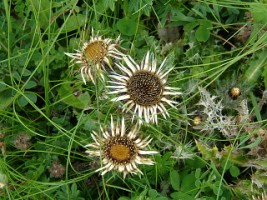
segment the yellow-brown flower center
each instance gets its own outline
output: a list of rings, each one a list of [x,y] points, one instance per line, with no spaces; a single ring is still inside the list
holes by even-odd
[[[87,59],[88,60],[93,63],[95,64],[102,61],[105,56],[106,56],[107,52],[107,45],[104,41],[100,40],[101,41],[95,41],[87,44],[87,45],[84,49],[84,53]]]
[[[241,94],[241,92],[240,88],[236,87],[234,87],[230,89],[228,93],[233,100],[237,99]]]
[[[192,124],[193,122],[193,125],[197,126],[201,124],[202,122],[202,117],[200,116],[195,116],[193,119]]]
[[[134,142],[125,136],[123,137],[119,136],[116,136],[112,137],[106,141],[105,141],[103,146],[104,154],[106,158],[112,161],[116,164],[123,163],[127,163],[134,159],[136,154],[137,154],[136,146],[135,146]]]
[[[120,144],[117,144],[113,145],[110,149],[110,156],[116,160],[119,161],[123,161],[129,159],[130,153],[130,149],[126,146]]]
[[[131,99],[137,104],[141,105],[142,106],[152,106],[158,104],[161,100],[164,87],[161,80],[159,76],[155,74],[148,71],[139,71],[132,75],[129,80],[127,84],[128,94],[129,94]]]

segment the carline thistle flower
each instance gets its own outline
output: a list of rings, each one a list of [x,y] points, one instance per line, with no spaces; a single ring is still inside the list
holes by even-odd
[[[102,136],[94,132],[91,135],[94,141],[94,143],[84,146],[91,149],[86,151],[87,154],[95,156],[99,156],[102,160],[103,166],[95,171],[97,172],[102,170],[101,175],[103,175],[112,170],[116,170],[122,173],[124,179],[128,173],[135,174],[143,174],[141,170],[136,166],[139,164],[152,165],[155,163],[149,158],[143,157],[146,155],[151,155],[159,152],[154,151],[144,150],[152,140],[148,137],[142,139],[138,137],[138,131],[139,129],[137,125],[132,129],[128,131],[125,126],[124,118],[122,118],[121,123],[117,122],[115,125],[111,116],[111,126],[110,130],[106,130],[104,131],[101,127]]]
[[[81,50],[76,50],[76,53],[64,53],[68,56],[72,58],[71,62],[75,62],[77,64],[81,66],[80,69],[81,76],[84,83],[85,85],[87,81],[87,80],[91,80],[95,85],[96,83],[96,74],[97,72],[101,72],[101,69],[105,71],[105,66],[108,65],[112,70],[112,63],[111,58],[120,60],[126,54],[124,54],[118,50],[120,38],[119,36],[114,42],[112,39],[108,38],[102,39],[102,36],[96,35],[97,36],[92,35],[90,38],[89,42],[85,42]],[[102,73],[100,73],[101,77],[103,78]]]
[[[136,114],[139,118],[139,123],[142,123],[143,119],[147,122],[158,123],[157,115],[158,111],[162,114],[165,119],[169,114],[164,104],[167,104],[174,108],[177,102],[169,99],[169,96],[174,95],[180,95],[179,88],[176,88],[167,86],[167,76],[173,68],[173,66],[167,70],[165,68],[166,57],[157,70],[156,60],[153,55],[148,52],[142,61],[140,66],[129,56],[122,57],[126,65],[120,63],[115,65],[124,73],[122,74],[115,73],[109,76],[113,80],[108,82],[112,84],[107,87],[111,89],[110,94],[114,94],[119,95],[112,99],[113,102],[121,101],[124,103],[122,107],[123,111],[128,112],[132,110],[134,114],[132,119],[133,121]]]

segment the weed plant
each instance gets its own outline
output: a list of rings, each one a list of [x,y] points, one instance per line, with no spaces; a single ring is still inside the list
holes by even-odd
[[[113,199],[126,200],[144,199],[163,200],[193,200],[266,199],[267,171],[267,105],[267,0],[219,0],[178,0],[144,0],[140,1],[126,0],[100,0],[96,1],[76,0],[3,0],[0,4],[0,161],[0,199],[30,199],[35,200],[48,199],[67,200]],[[148,51],[153,53],[159,66],[166,57],[166,69],[174,68],[168,74],[168,85],[175,88],[180,88],[179,93],[168,98],[178,103],[172,106],[165,106],[169,116],[158,115],[157,123],[150,123],[146,119],[140,126],[140,137],[152,138],[147,149],[159,152],[149,156],[154,165],[137,165],[143,175],[128,174],[125,178],[116,169],[103,174],[95,171],[103,165],[101,158],[88,155],[86,145],[93,143],[92,132],[101,133],[100,126],[110,130],[111,114],[115,120],[125,118],[126,130],[130,130],[137,121],[131,122],[135,111],[122,112],[123,102],[110,101],[114,96],[110,94],[109,82],[112,69],[103,70],[95,73],[95,84],[89,80],[85,84],[79,70],[81,66],[73,63],[65,53],[81,50],[84,43],[90,40],[93,31],[104,38],[116,39],[120,36],[121,53],[131,56],[139,65]],[[109,59],[114,70],[124,60]]]

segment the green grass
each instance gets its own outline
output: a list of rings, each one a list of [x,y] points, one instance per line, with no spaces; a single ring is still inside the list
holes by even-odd
[[[267,165],[266,161],[267,121],[266,103],[267,71],[266,49],[267,43],[267,5],[265,0],[257,1],[232,1],[228,0],[216,1],[161,1],[145,0],[139,1],[103,0],[97,1],[59,0],[55,1],[43,0],[4,0],[0,5],[0,142],[1,149],[0,166],[0,199],[118,199],[122,200],[133,199],[181,199],[185,200],[198,199],[205,200],[251,199],[260,195],[266,191],[266,179]],[[152,166],[139,165],[144,175],[128,176],[124,180],[121,173],[113,171],[102,176],[96,171],[101,165],[99,158],[86,155],[84,145],[94,142],[91,136],[92,131],[100,132],[100,126],[109,127],[111,114],[115,120],[124,116],[130,129],[132,113],[121,113],[121,103],[110,101],[112,95],[108,95],[108,75],[111,71],[104,72],[107,81],[101,80],[98,73],[96,86],[90,82],[84,84],[78,71],[80,66],[71,64],[70,59],[64,52],[72,53],[82,48],[83,43],[89,40],[92,30],[105,38],[116,39],[120,34],[122,50],[139,64],[147,51],[153,52],[157,59],[158,66],[167,56],[167,67],[175,67],[168,76],[168,85],[180,88],[183,95],[173,98],[180,103],[174,108],[167,107],[170,117],[166,119],[159,115],[159,124],[144,124],[140,130],[140,135],[154,138],[148,148],[160,152],[150,158],[156,163]],[[60,177],[54,177],[51,172],[51,167],[56,160],[65,171]],[[242,94],[236,99],[232,99],[227,92],[233,87],[239,87]],[[194,116],[200,116],[202,120],[201,124],[193,125]],[[209,101],[208,105],[221,105],[222,109],[202,105]]]

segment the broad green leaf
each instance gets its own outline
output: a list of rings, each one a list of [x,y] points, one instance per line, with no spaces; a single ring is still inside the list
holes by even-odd
[[[222,187],[220,187],[220,184],[222,184],[218,181],[216,182],[215,183],[211,185],[213,190],[214,194],[220,196],[223,194]]]
[[[18,72],[17,71],[13,71],[12,73],[12,77],[17,80],[20,81],[20,76]]]
[[[181,191],[186,192],[188,194],[195,194],[197,192],[195,184],[196,179],[194,174],[192,173],[190,174],[188,174],[183,177],[181,183]]]
[[[194,159],[188,159],[185,161],[187,165],[191,167],[192,168],[204,168],[206,165],[204,161],[204,160],[199,157],[195,156],[195,157],[192,158]]]
[[[171,197],[176,200],[194,200],[195,199],[194,196],[192,196],[186,193],[182,192],[173,192],[175,193],[171,193]]]
[[[29,80],[25,86],[25,89],[35,88],[34,87],[38,84],[34,81],[30,80],[30,82]]]
[[[190,23],[188,23],[184,25],[184,30],[187,32],[191,32],[194,28],[198,26],[200,24],[196,21]]]
[[[158,196],[158,192],[154,189],[149,189],[148,192],[149,197],[153,198],[154,199]]]
[[[36,103],[37,101],[37,95],[34,93],[26,93],[25,95],[31,102]]]
[[[236,177],[238,177],[240,175],[240,171],[238,167],[234,166],[233,166],[229,169],[231,176]]]
[[[30,76],[32,73],[30,70],[26,69],[24,69],[23,72],[22,76]]]
[[[33,12],[35,13],[41,28],[47,28],[49,25],[50,10],[50,6],[51,2],[48,0],[31,0],[33,1],[29,1],[32,3],[34,10]]]
[[[90,106],[91,100],[89,95],[88,92],[83,92],[85,93],[80,92],[78,95],[76,92],[81,90],[82,89],[76,86],[70,86],[69,84],[65,84],[61,86],[58,91],[62,101],[68,105],[76,108],[83,109],[84,109]]]
[[[205,42],[209,39],[210,35],[210,31],[212,27],[212,25],[210,21],[208,20],[200,19],[202,20],[198,20],[199,24],[199,26],[196,31],[195,35],[197,40],[200,42]]]
[[[196,39],[200,42],[205,42],[209,39],[210,35],[210,31],[208,27],[201,25],[197,28],[195,35]]]
[[[7,108],[12,102],[14,98],[13,93],[12,95],[13,90],[8,88],[5,89],[0,91],[1,92],[0,99],[0,110],[3,110]]]
[[[172,170],[170,173],[170,181],[173,188],[173,189],[178,191],[180,187],[180,178],[179,174],[176,170]]]
[[[72,197],[77,198],[78,197],[80,192],[77,187],[77,184],[75,183],[73,183],[71,187]]]
[[[232,165],[233,167],[233,163],[226,157],[225,159],[225,155],[221,160],[221,166],[226,170],[228,170]],[[229,153],[231,153],[230,151]]]
[[[2,91],[7,88],[5,83],[2,81],[0,81],[0,91]]]
[[[76,38],[72,37],[69,41],[69,49],[77,49],[81,47],[79,47],[80,43],[80,38]]]
[[[144,189],[144,191],[142,191],[142,192],[138,194],[138,198],[136,199],[145,199],[145,198],[147,194],[148,189]]]
[[[128,197],[122,196],[123,197],[119,197],[118,200],[132,200]]]
[[[95,6],[96,11],[100,12],[104,12],[103,13],[107,11],[109,9],[113,12],[114,12],[115,6],[115,0],[98,0]]]
[[[115,4],[115,0],[106,0],[104,1],[108,8],[109,6],[110,10],[114,12]]]
[[[29,102],[30,100],[32,103],[36,103],[37,99],[37,95],[34,93],[28,93],[26,91],[24,95],[26,96],[21,96],[18,98],[18,102],[21,107],[22,107],[26,106]]]
[[[63,31],[68,32],[79,29],[80,27],[84,26],[86,22],[86,18],[85,16],[81,14],[76,14],[78,15],[74,15],[70,16],[68,20],[67,20],[63,29]]]
[[[150,16],[151,10],[153,4],[153,0],[145,0],[140,2],[142,2],[143,3],[142,7],[142,11],[146,16]]]
[[[128,36],[132,36],[135,35],[137,27],[137,24],[135,20],[133,19],[127,18],[123,18],[118,21],[116,25],[119,31],[123,34]]]
[[[160,197],[156,197],[155,200],[170,200],[166,197],[162,196]]]
[[[173,16],[171,17],[172,21],[179,22],[191,22],[195,21],[195,18],[188,16],[187,16],[177,9],[173,9],[172,12]],[[179,23],[178,24],[179,26]]]
[[[212,24],[211,21],[203,19],[199,19],[201,20],[198,20],[198,23],[203,26],[208,27],[206,28],[210,29],[212,28]]]
[[[22,107],[26,106],[28,103],[28,102],[25,98],[24,96],[20,96],[18,99],[18,104]]]
[[[201,174],[201,169],[199,168],[197,168],[195,172],[195,176],[198,180],[200,178]]]

